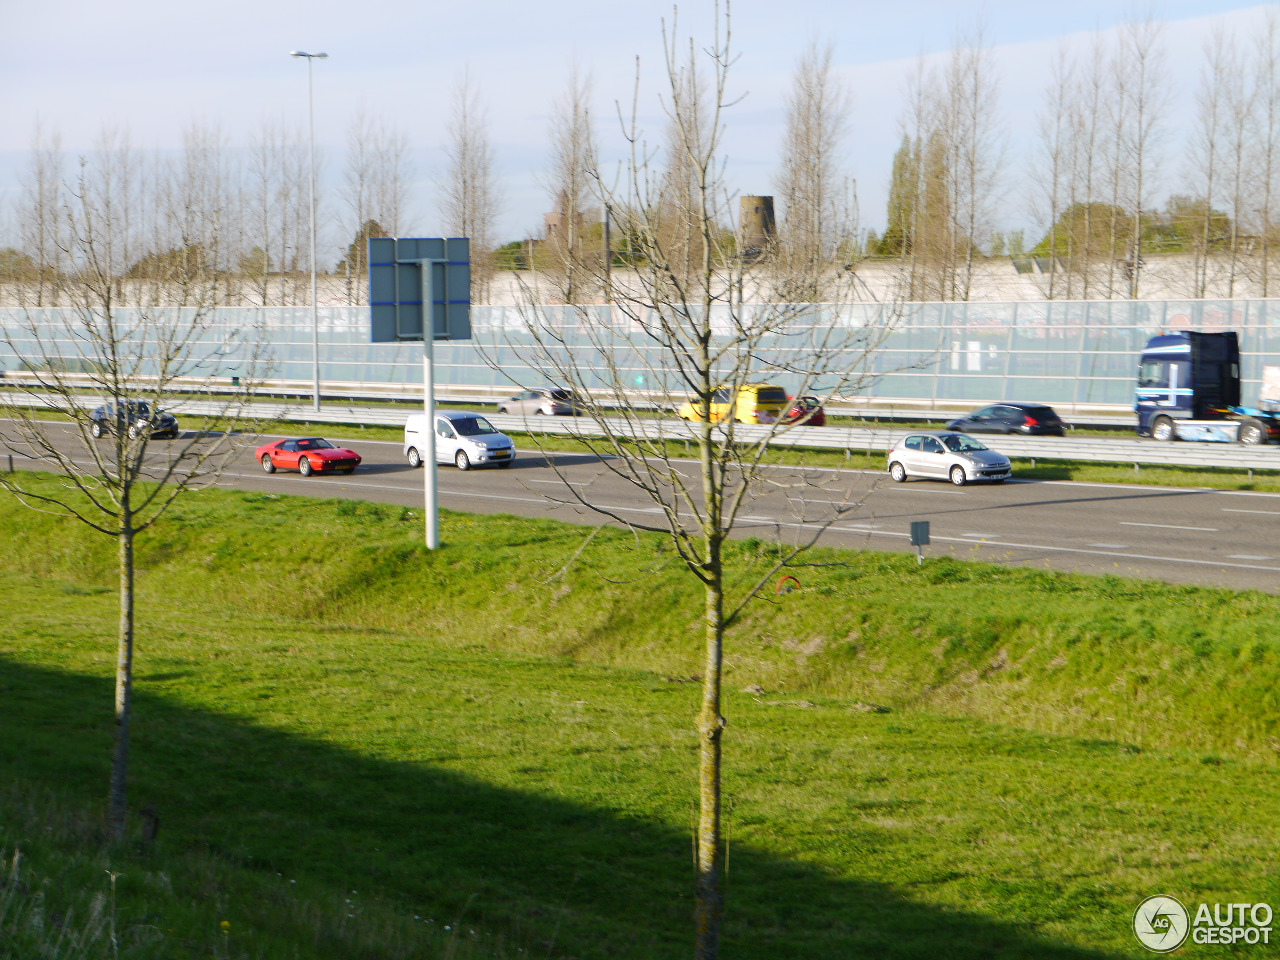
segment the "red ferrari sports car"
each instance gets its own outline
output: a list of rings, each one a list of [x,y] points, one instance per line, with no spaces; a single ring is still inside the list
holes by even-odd
[[[328,473],[339,472],[350,473],[361,463],[361,456],[349,449],[336,447],[323,438],[312,438],[283,439],[257,448],[254,456],[261,464],[264,471],[269,474],[281,469],[298,470],[304,477],[319,472]]]

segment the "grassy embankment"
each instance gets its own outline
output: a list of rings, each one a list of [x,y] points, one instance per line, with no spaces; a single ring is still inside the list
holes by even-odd
[[[108,850],[98,823],[109,749],[115,601],[111,542],[0,498],[8,545],[0,560],[0,691],[5,733],[0,742],[0,957],[28,957],[60,940],[60,957],[677,957],[687,955],[700,602],[695,588],[653,540],[605,529],[557,576],[586,533],[551,521],[443,515],[444,551],[425,553],[415,511],[363,503],[202,491],[142,540],[132,810],[153,802],[162,822],[155,844]],[[725,956],[773,958],[1093,958],[1144,955],[1127,926],[1140,899],[1164,891],[1191,901],[1277,901],[1280,714],[1280,598],[935,560],[918,569],[912,556],[820,552],[833,565],[803,572],[803,590],[756,604],[728,640],[726,770],[730,840]],[[766,546],[747,540],[729,548],[740,568],[759,563]],[[1199,947],[1196,956],[1253,956],[1248,947]]]

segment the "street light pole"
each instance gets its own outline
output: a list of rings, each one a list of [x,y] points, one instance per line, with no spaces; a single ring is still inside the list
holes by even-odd
[[[312,315],[313,375],[313,409],[318,412],[321,408],[319,377],[318,301],[317,292],[316,259],[316,216],[315,193],[314,132],[314,119],[312,65],[313,59],[327,59],[327,53],[311,53],[295,50],[290,55],[295,58],[303,58],[307,59],[308,75],[309,140],[309,202],[310,224],[310,271]]]

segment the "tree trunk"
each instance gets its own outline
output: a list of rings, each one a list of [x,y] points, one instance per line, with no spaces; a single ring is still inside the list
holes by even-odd
[[[705,587],[705,615],[706,643],[702,706],[699,717],[699,793],[700,807],[697,839],[696,932],[696,960],[713,960],[717,957],[723,899],[720,884],[721,860],[721,772],[722,732],[726,722],[720,712],[722,645],[724,625],[720,535],[714,533],[708,540],[707,569],[710,577]]]
[[[118,649],[115,692],[115,716],[114,739],[108,798],[108,828],[111,839],[118,842],[124,838],[126,822],[126,797],[131,701],[134,612],[134,587],[133,522],[127,508],[123,506],[118,537],[118,555],[120,584]]]

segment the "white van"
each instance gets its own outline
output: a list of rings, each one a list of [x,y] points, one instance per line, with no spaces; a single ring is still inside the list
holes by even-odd
[[[515,446],[511,439],[498,431],[479,413],[438,410],[435,414],[436,463],[453,463],[461,470],[492,463],[507,468],[515,459]],[[427,414],[413,414],[406,421],[404,439],[404,453],[411,467],[421,467],[428,439],[425,433],[428,427]]]

